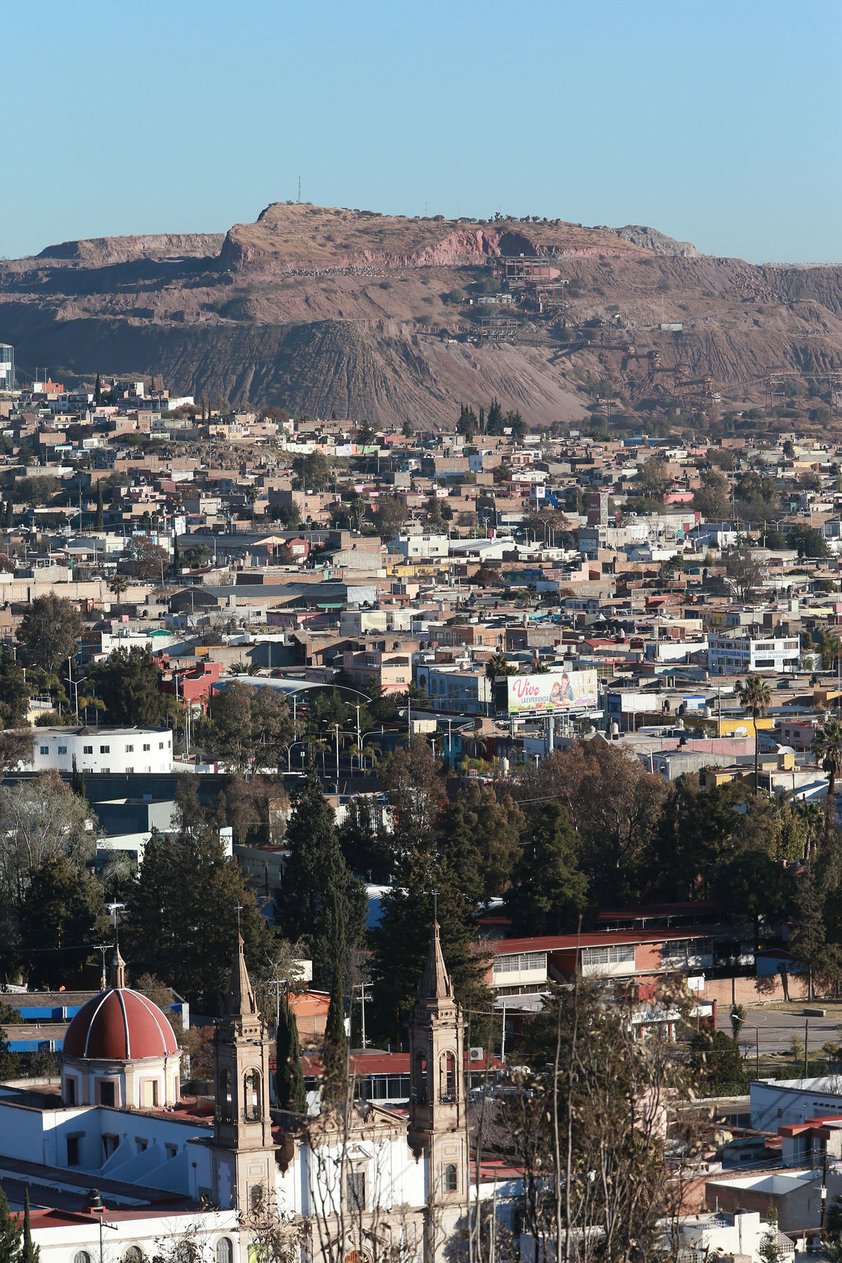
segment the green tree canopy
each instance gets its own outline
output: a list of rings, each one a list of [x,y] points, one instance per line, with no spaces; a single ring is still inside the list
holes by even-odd
[[[835,798],[836,783],[842,771],[842,723],[832,716],[828,716],[822,725],[816,730],[813,747],[816,758],[820,761],[822,768],[828,775],[828,788],[825,800],[825,837],[829,838],[835,826],[836,803]]]
[[[292,720],[286,699],[279,690],[248,684],[236,679],[224,688],[214,692],[210,701],[209,716],[198,729],[198,736],[208,753],[220,759],[232,771],[249,776],[264,767],[277,768],[292,737]]]
[[[91,954],[95,944],[108,941],[108,921],[104,908],[104,890],[97,878],[64,857],[46,859],[32,874],[19,914],[22,966],[30,986],[57,989],[62,985],[69,986],[78,981],[81,966]]]
[[[543,935],[567,933],[575,930],[587,904],[587,879],[579,866],[579,838],[571,823],[568,811],[562,803],[551,802],[534,806],[529,812],[523,826],[521,847],[506,900],[506,909],[512,920],[513,932],[518,935]]]
[[[293,472],[299,486],[302,490],[323,491],[330,485],[333,475],[333,461],[323,453],[315,451],[312,453],[295,457],[292,463]]]
[[[68,659],[74,651],[76,642],[81,634],[82,627],[81,618],[77,606],[66,598],[56,597],[52,592],[35,598],[25,611],[18,629],[17,638],[27,664],[40,667],[51,674],[56,674],[63,670]]]
[[[34,779],[0,787],[0,904],[6,899],[19,910],[35,870],[51,859],[68,858],[77,869],[85,866],[93,856],[96,834],[88,803],[53,774],[45,774]]]
[[[10,1211],[7,1198],[2,1186],[0,1186],[0,1259],[5,1263],[21,1263],[22,1247],[22,1226],[17,1216],[13,1215]]]
[[[580,866],[588,880],[590,898],[599,906],[611,906],[640,899],[653,883],[652,861],[654,840],[667,788],[661,779],[648,773],[639,761],[617,746],[597,741],[573,741],[568,748],[550,755],[523,777],[515,792],[518,800],[552,799],[567,804],[572,824],[581,841]]]
[[[161,669],[148,648],[134,646],[129,649],[121,648],[113,652],[105,661],[95,664],[90,673],[90,679],[99,697],[105,703],[108,719],[112,724],[156,727],[165,726],[175,709],[175,699],[160,691]]]
[[[14,728],[25,724],[27,719],[30,691],[24,671],[17,663],[14,655],[9,648],[3,646],[0,650],[0,728],[5,729]]]
[[[295,799],[286,834],[286,843],[289,853],[276,903],[279,926],[285,937],[292,940],[301,939],[308,947],[313,963],[314,978],[319,985],[331,985],[339,950],[347,955],[341,962],[343,977],[348,967],[348,955],[361,941],[365,923],[366,904],[364,888],[352,875],[342,854],[333,810],[325,798],[320,781],[312,769]]]
[[[819,529],[803,524],[795,524],[786,529],[786,544],[788,548],[797,550],[799,556],[811,558],[826,558],[831,554],[826,540]]]
[[[701,473],[700,486],[694,492],[693,506],[708,520],[721,521],[731,517],[730,485],[724,474],[715,466]]]
[[[209,1014],[219,1013],[227,990],[231,956],[239,919],[249,969],[255,982],[267,969],[277,938],[264,920],[236,862],[226,858],[216,827],[197,824],[169,837],[154,832],[147,845],[141,870],[125,895],[124,943],[126,956],[134,974],[151,973],[184,995],[198,1011]]]
[[[524,820],[522,812],[509,795],[498,796],[492,785],[470,784],[443,810],[439,819],[440,840],[438,849],[447,857],[449,865],[465,897],[473,904],[501,895],[509,884],[519,851],[520,835]]]

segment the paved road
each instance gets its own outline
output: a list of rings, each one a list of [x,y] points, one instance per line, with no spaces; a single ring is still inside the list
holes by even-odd
[[[759,1043],[759,1053],[788,1052],[793,1038],[797,1038],[803,1046],[805,1039],[805,1022],[807,1026],[808,1049],[817,1054],[822,1044],[831,1040],[842,1044],[842,1020],[841,1016],[813,1017],[806,1018],[799,1007],[794,1006],[790,1011],[762,1008],[748,1009],[739,1041],[754,1050]],[[731,1033],[729,1005],[718,1006],[717,1028]]]

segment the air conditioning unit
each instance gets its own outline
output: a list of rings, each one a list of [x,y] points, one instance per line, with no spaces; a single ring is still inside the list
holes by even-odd
[[[469,1048],[469,1060],[473,1062],[483,1061],[483,1048],[480,1046],[474,1046]]]

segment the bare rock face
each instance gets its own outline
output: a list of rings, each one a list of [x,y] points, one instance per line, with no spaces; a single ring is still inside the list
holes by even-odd
[[[17,346],[19,363],[46,364],[54,375],[71,381],[96,374],[157,374],[177,391],[256,404],[279,404],[315,415],[340,415],[395,427],[408,420],[422,429],[452,424],[460,400],[485,401],[493,394],[535,424],[581,419],[589,402],[581,383],[598,376],[618,381],[633,402],[648,392],[656,402],[682,381],[682,403],[698,383],[742,401],[762,400],[768,370],[825,371],[842,363],[842,268],[756,267],[739,260],[712,258],[649,227],[593,228],[554,219],[457,220],[382,215],[368,211],[275,202],[252,223],[234,225],[226,234],[170,234],[85,240],[48,247],[33,259],[0,261],[0,340]],[[516,333],[499,343],[482,336],[499,285],[494,266],[498,257],[540,261],[543,281],[568,281],[564,320],[515,288],[505,305]],[[657,373],[640,368],[649,350],[659,352]],[[680,333],[660,330],[663,323],[681,325]]]
[[[214,257],[218,254],[224,238],[224,234],[181,234],[175,233],[78,240],[48,246],[36,256],[37,260],[58,260],[77,261],[86,265],[101,266],[124,262],[135,259]]]
[[[676,255],[687,258],[700,257],[700,253],[692,243],[679,241],[664,234],[658,230],[647,226],[627,225],[615,230],[618,236],[656,254],[663,255]]]

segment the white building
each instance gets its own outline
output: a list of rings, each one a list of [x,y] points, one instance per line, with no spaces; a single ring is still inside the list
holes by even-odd
[[[124,728],[83,726],[78,728],[37,728],[33,730],[32,770],[39,772],[46,771],[83,772],[97,774],[170,773],[173,767],[172,731],[168,729],[129,727]]]
[[[15,371],[14,348],[8,344],[0,344],[0,391],[14,391],[15,379]]]
[[[837,1075],[814,1078],[754,1080],[750,1086],[751,1127],[760,1131],[777,1131],[780,1126],[804,1124],[810,1120],[822,1116],[842,1115],[842,1083]]]
[[[800,664],[800,642],[798,637],[755,638],[749,635],[737,636],[713,633],[709,636],[707,655],[708,669],[711,674],[745,674],[765,670],[780,672],[796,672]]]
[[[776,1246],[781,1263],[790,1263],[795,1255],[795,1247],[792,1241],[756,1211],[739,1211],[732,1213],[721,1211],[691,1215],[679,1220],[663,1242],[664,1246],[679,1245],[682,1252],[678,1257],[705,1259],[731,1256],[749,1259],[754,1263],[760,1263],[762,1246],[771,1238]]]
[[[390,550],[398,553],[409,560],[427,560],[448,557],[450,550],[450,541],[447,535],[441,534],[420,534],[418,535],[401,535],[392,540],[390,544]]]
[[[121,959],[117,958],[115,985],[97,994],[76,1014],[67,1030],[61,1085],[0,1083],[0,1163],[13,1210],[21,1209],[24,1188],[30,1188],[33,1239],[46,1263],[89,1263],[106,1256],[99,1243],[103,1232],[108,1258],[137,1263],[158,1253],[152,1243],[184,1237],[207,1248],[201,1257],[217,1263],[247,1263],[259,1255],[261,1223],[290,1231],[290,1255],[321,1263],[338,1258],[363,1259],[373,1239],[383,1246],[377,1257],[400,1258],[408,1263],[446,1263],[448,1244],[461,1229],[469,1196],[491,1197],[491,1187],[470,1193],[463,1084],[464,1024],[443,959],[436,925],[411,1022],[412,1106],[407,1117],[369,1103],[350,1114],[327,1107],[314,1119],[289,1115],[286,1125],[270,1111],[270,1038],[259,1013],[245,963],[243,939],[238,937],[227,1004],[214,1038],[214,1112],[177,1100],[180,1053],[165,1013],[126,986]]]
[[[492,685],[483,671],[462,670],[458,668],[423,664],[416,669],[416,684],[420,691],[427,692],[435,709],[447,709],[469,714],[482,714],[487,712],[492,700]]]

